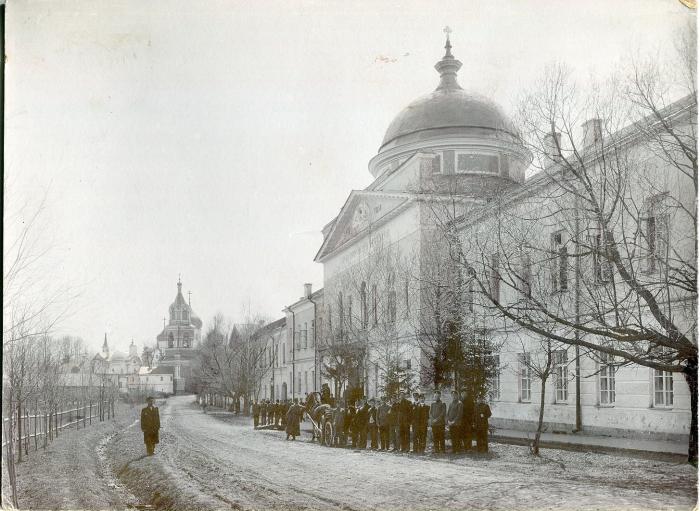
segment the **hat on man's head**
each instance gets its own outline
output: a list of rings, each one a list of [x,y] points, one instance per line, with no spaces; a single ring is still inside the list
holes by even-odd
[[[151,396],[148,396],[146,400],[147,402],[151,402],[155,400],[155,398]]]

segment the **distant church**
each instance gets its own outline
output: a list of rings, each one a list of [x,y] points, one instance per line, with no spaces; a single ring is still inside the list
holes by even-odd
[[[192,362],[196,354],[194,348],[201,339],[201,333],[202,321],[192,309],[189,302],[184,299],[181,291],[182,283],[178,279],[177,288],[177,294],[174,301],[169,308],[169,320],[166,325],[166,318],[164,318],[164,329],[157,335],[158,367],[173,367],[175,393],[189,392],[193,390],[192,385],[191,370]]]

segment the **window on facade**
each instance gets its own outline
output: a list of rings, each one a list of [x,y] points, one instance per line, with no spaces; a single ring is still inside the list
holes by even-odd
[[[279,364],[279,346],[277,343],[275,346],[275,354],[274,358],[275,362],[274,366],[275,364],[276,368]]]
[[[396,291],[392,286],[388,293],[388,319],[391,324],[396,322],[397,303]]]
[[[163,377],[161,375],[160,379],[161,383],[163,381]]]
[[[498,301],[500,300],[500,285],[499,262],[499,257],[498,253],[494,253],[491,257],[491,265],[489,279],[491,296],[493,300]]]
[[[553,352],[553,359],[555,380],[556,398],[556,402],[566,402],[568,399],[568,359],[566,350],[558,350]]]
[[[524,402],[531,402],[531,376],[530,353],[522,353],[517,356],[519,361],[518,374],[519,401]]]
[[[566,291],[568,288],[568,249],[564,241],[564,232],[560,231],[552,235],[551,241],[552,251],[551,249],[552,257],[551,280],[553,292]]]
[[[527,253],[523,253],[521,256],[521,268],[519,277],[520,281],[519,290],[522,295],[526,297],[531,297],[532,277],[532,272],[530,255]]]
[[[616,367],[613,362],[613,357],[604,353],[600,355],[598,375],[599,383],[599,403],[602,405],[611,405],[615,403],[615,379]]]
[[[592,252],[593,268],[595,282],[599,284],[610,282],[612,279],[612,264],[608,257],[604,241],[604,234],[600,228],[593,237],[591,245]]]
[[[344,330],[345,325],[344,316],[345,314],[343,302],[343,295],[341,291],[338,295],[339,320],[339,326],[341,333],[341,337]]]
[[[404,368],[408,370],[409,369],[411,369],[411,361],[410,359],[406,359],[404,362]]]
[[[304,323],[303,340],[303,345],[304,349],[307,349],[308,347],[308,323],[306,322]]]
[[[490,376],[488,379],[488,397],[490,401],[495,401],[500,399],[500,356],[497,354],[491,354],[486,356],[486,366],[489,370]]]
[[[366,282],[362,281],[360,288],[360,293],[361,305],[360,303],[361,311],[361,328],[366,329],[368,325],[368,315],[367,292],[367,287]]]
[[[311,347],[314,347],[315,343],[315,320],[312,320],[311,323],[311,330],[310,343]]]
[[[297,388],[300,394],[302,391],[302,375],[301,371],[299,371],[297,377],[298,379],[297,384]]]
[[[433,158],[432,163],[432,169],[433,173],[440,173],[442,172],[441,159],[441,155],[437,155]]]
[[[473,172],[477,172],[498,174],[499,170],[498,163],[498,155],[493,155],[458,153],[457,156],[457,173]]]
[[[409,283],[407,279],[404,283],[404,293],[405,317],[408,317],[410,313],[410,308],[409,287]]]
[[[304,392],[307,392],[307,394],[309,389],[308,384],[308,371],[305,371],[304,374]]]
[[[296,343],[297,351],[300,351],[302,348],[302,334],[301,325],[300,328],[296,333],[296,338],[297,342]]]
[[[376,285],[372,285],[372,317],[373,325],[376,326],[378,321],[377,308],[377,303],[378,299],[377,292],[377,287]]]
[[[659,407],[673,407],[673,374],[670,372],[658,370],[654,370],[653,382],[654,390],[654,406]]]
[[[174,346],[174,338],[172,333],[171,331],[168,335],[168,346],[169,348],[173,348]]]
[[[285,364],[286,364],[286,343],[283,343],[282,348],[282,363]]]
[[[183,310],[182,313],[182,318],[183,320],[187,320],[188,318],[188,312],[187,310]]]
[[[471,313],[474,311],[474,286],[473,279],[469,278],[466,283],[465,290],[465,303],[467,311]]]
[[[645,270],[649,272],[655,271],[658,267],[660,262],[665,262],[667,257],[668,243],[669,218],[664,204],[665,194],[660,194],[648,199],[645,204],[646,217],[642,221],[642,225],[644,232],[644,239],[646,243],[646,266]]]

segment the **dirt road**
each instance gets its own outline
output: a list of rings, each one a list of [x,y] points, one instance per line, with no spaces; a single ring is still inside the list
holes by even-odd
[[[155,457],[144,457],[139,428],[127,429],[111,447],[115,457],[127,460],[118,471],[123,482],[145,502],[152,502],[156,507],[182,509],[465,509],[532,509],[559,508],[592,509],[627,508],[674,509],[692,508],[696,500],[696,471],[688,465],[637,459],[620,456],[545,450],[543,459],[533,459],[524,447],[496,444],[488,456],[439,457],[327,448],[311,443],[306,435],[294,442],[285,440],[285,433],[277,431],[254,431],[249,421],[223,412],[204,414],[194,406],[191,395],[171,398],[161,409],[162,435]]]

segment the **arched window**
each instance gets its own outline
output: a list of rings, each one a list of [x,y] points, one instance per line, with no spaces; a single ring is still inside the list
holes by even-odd
[[[366,282],[362,281],[360,289],[361,307],[361,324],[363,329],[366,329],[368,325],[367,295],[367,287]]]
[[[174,337],[171,331],[168,335],[168,346],[169,348],[173,348],[174,346]]]
[[[187,309],[183,309],[182,312],[182,320],[188,320],[188,313]]]

